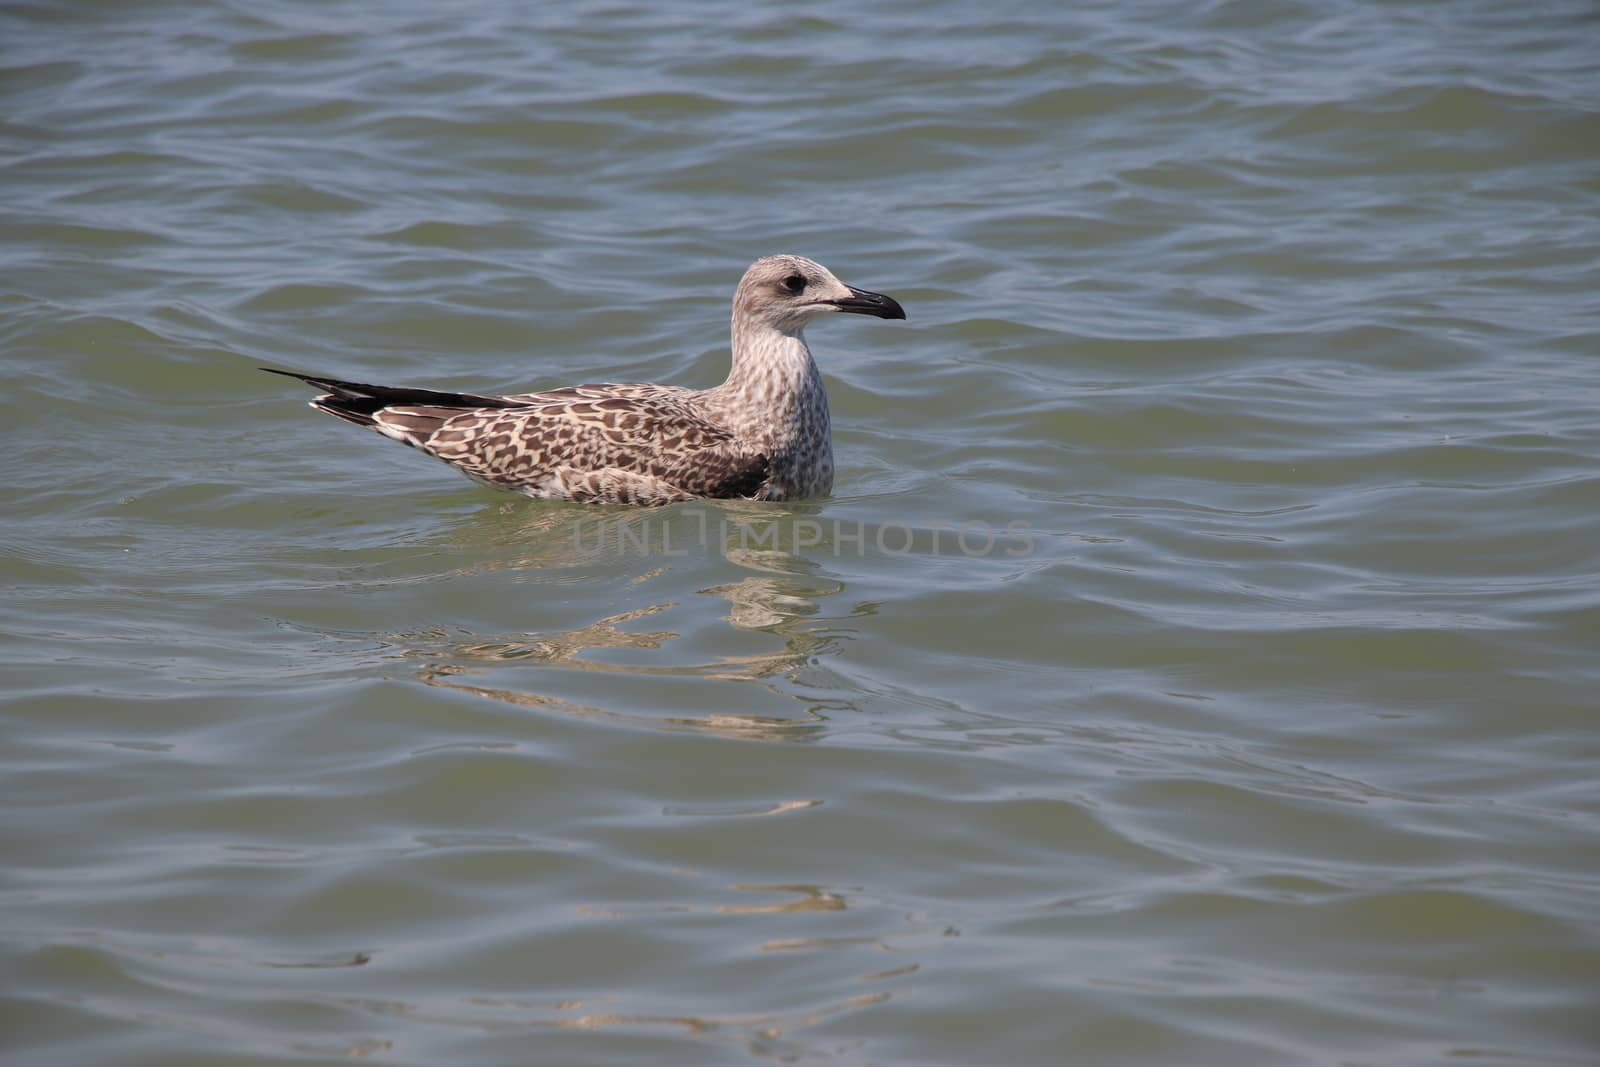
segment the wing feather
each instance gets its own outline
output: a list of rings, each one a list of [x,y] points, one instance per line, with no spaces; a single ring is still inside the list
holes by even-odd
[[[311,402],[314,407],[427,452],[476,479],[533,496],[660,503],[675,499],[757,496],[770,476],[770,458],[739,443],[728,429],[705,418],[693,401],[697,393],[677,387],[638,383],[592,383],[527,394],[498,396],[379,386],[273,370],[328,391]]]
[[[683,397],[664,392],[637,396],[603,395],[594,386],[571,389],[519,396],[516,407],[458,410],[424,406],[385,407],[372,415],[377,430],[431,454],[479,480],[531,494],[568,496],[563,486],[573,472],[615,472],[658,480],[678,488],[688,496],[723,497],[755,495],[769,473],[766,457],[739,446],[728,430],[705,419]]]

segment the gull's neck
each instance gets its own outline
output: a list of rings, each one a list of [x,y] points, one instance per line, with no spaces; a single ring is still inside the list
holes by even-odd
[[[717,421],[727,426],[743,442],[762,451],[771,458],[773,498],[821,495],[829,491],[832,482],[831,423],[822,378],[800,329],[787,331],[764,325],[755,325],[735,319],[732,335],[732,364],[726,381],[703,394]]]
[[[759,326],[735,321],[732,335],[732,363],[727,380],[711,391],[734,423],[743,422],[736,413],[748,413],[757,426],[777,432],[780,437],[790,423],[819,401],[825,412],[826,403],[821,376],[801,330],[786,331],[764,325]],[[746,427],[738,426],[742,437]]]

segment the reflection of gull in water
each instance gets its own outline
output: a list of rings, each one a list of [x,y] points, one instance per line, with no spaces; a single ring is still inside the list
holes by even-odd
[[[501,570],[535,571],[614,564],[652,557],[668,567],[688,553],[715,554],[751,571],[779,575],[813,575],[817,565],[783,546],[783,524],[810,516],[807,506],[741,502],[684,505],[666,510],[598,509],[577,505],[510,501],[484,507],[434,537],[454,558],[464,561],[450,573],[470,574]]]
[[[691,590],[727,601],[725,621],[755,637],[732,642],[725,654],[683,653],[682,648],[716,642],[718,629],[692,596],[688,603],[625,593],[637,605],[576,626],[499,633],[423,630],[388,635],[407,659],[422,661],[417,674],[424,683],[540,711],[675,730],[697,730],[750,739],[789,740],[812,738],[841,704],[837,691],[818,695],[819,660],[835,648],[840,637],[810,621],[820,612],[819,599],[839,593],[843,584],[819,574],[813,561],[779,549],[721,542],[730,525],[777,524],[806,513],[768,504],[714,505],[648,512],[618,510],[598,521],[593,510],[576,505],[516,503],[485,508],[444,535],[455,576],[524,571],[529,580],[567,582],[590,573],[612,581],[631,574],[631,589],[643,593],[676,580],[686,547],[650,554],[636,547],[695,544],[689,535],[715,530],[716,537],[702,539],[703,550],[747,572],[744,577]],[[599,521],[625,524],[627,535],[603,540],[609,551],[596,553],[594,536],[581,537],[575,526]],[[607,707],[606,692],[629,694],[617,706]],[[639,678],[656,680],[640,699]],[[671,597],[690,593],[679,581]],[[669,618],[682,618],[683,626],[661,625]]]
[[[680,635],[674,631],[636,632],[622,631],[616,625],[671,609],[671,604],[657,604],[604,618],[589,625],[566,631],[509,635],[486,641],[449,642],[441,646],[447,656],[466,662],[500,666],[521,663],[556,665],[575,670],[666,676],[683,676],[742,681],[763,679],[793,668],[806,661],[806,654],[786,649],[777,653],[730,657],[705,664],[650,665],[611,663],[585,658],[581,653],[598,648],[655,649]],[[440,654],[441,649],[412,649],[404,655],[431,658]]]
[[[604,670],[614,666],[582,660],[578,654],[590,648],[658,648],[663,641],[679,636],[672,631],[634,633],[619,630],[617,624],[645,617],[667,609],[663,603],[607,617],[585,627],[557,633],[512,635],[498,640],[449,643],[449,655],[462,660],[500,664],[521,661],[551,662],[564,661],[566,665],[580,668]],[[406,654],[428,656],[437,654],[430,650],[415,650]]]
[[[816,602],[804,596],[785,592],[782,581],[765,576],[743,578],[737,582],[705,589],[704,593],[723,597],[730,602],[731,610],[726,617],[735,627],[751,630],[766,630],[774,628],[798,616],[811,614],[817,611]]]
[[[735,627],[752,630],[771,630],[801,618],[813,615],[820,609],[816,598],[837,594],[845,588],[841,583],[795,573],[808,566],[800,557],[780,550],[737,547],[727,549],[724,554],[729,561],[762,573],[734,582],[701,590],[704,594],[721,596],[730,602],[731,610],[726,617]]]
[[[799,741],[817,738],[823,729],[821,716],[810,713],[805,720],[727,712],[699,716],[665,715],[656,716],[612,711],[533,692],[468,684],[452,677],[452,671],[424,668],[418,676],[428,684],[539,711],[569,715],[577,718],[677,731],[708,733],[735,739],[771,741]]]
[[[657,604],[604,618],[588,625],[567,631],[505,635],[493,640],[447,641],[419,641],[420,635],[410,635],[404,656],[426,660],[417,675],[425,683],[541,711],[676,730],[694,730],[747,739],[774,740],[802,740],[816,735],[824,719],[808,706],[800,719],[725,710],[701,715],[642,714],[613,711],[542,693],[470,680],[470,675],[510,668],[549,666],[608,674],[693,678],[760,683],[768,692],[782,693],[766,680],[791,673],[809,661],[811,653],[788,646],[779,652],[725,658],[710,663],[659,665],[612,663],[586,658],[583,654],[594,649],[656,649],[680,635],[672,631],[630,632],[618,625],[667,610],[671,605]]]

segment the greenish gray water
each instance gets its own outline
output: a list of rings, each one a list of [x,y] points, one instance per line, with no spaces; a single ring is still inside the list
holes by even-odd
[[[0,617],[6,862],[0,873],[0,1048],[19,1065],[653,1063],[1360,1065],[1594,1062],[1600,1042],[1600,730],[1600,22],[1591,3],[843,5],[242,5],[174,0],[147,5],[21,3],[0,12],[0,335],[6,370]],[[839,481],[829,501],[628,511],[522,501],[471,485],[417,454],[307,411],[304,391],[254,370],[260,363],[367,380],[497,391],[615,378],[713,384],[725,371],[728,296],[749,260],[797,251],[906,304],[909,322],[828,321],[810,333],[834,403]]]

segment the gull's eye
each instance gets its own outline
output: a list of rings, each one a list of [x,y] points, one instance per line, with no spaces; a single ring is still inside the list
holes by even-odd
[[[783,284],[786,289],[791,293],[797,294],[803,291],[807,285],[806,280],[801,274],[793,274],[784,279]]]

